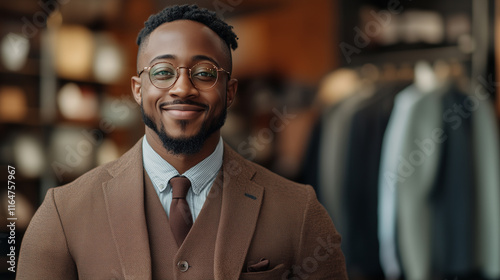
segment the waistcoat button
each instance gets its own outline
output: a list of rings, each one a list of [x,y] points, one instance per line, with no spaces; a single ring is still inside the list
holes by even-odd
[[[177,265],[178,269],[182,272],[186,272],[189,268],[189,265],[187,261],[179,261]]]

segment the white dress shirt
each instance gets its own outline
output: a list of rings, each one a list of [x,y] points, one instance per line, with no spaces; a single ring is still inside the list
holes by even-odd
[[[202,208],[208,194],[213,184],[222,165],[223,159],[223,141],[221,137],[213,153],[193,167],[181,174],[170,164],[161,157],[149,144],[146,135],[143,139],[143,161],[144,167],[153,184],[158,195],[161,203],[168,216],[170,211],[170,206],[172,199],[172,189],[169,181],[172,177],[179,176],[185,176],[190,180],[191,186],[186,197],[192,216],[194,223]]]

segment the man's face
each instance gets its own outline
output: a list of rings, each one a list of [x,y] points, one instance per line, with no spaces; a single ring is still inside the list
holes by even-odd
[[[222,71],[217,73],[219,77],[217,82],[211,89],[201,90],[194,87],[189,77],[189,70],[180,68],[180,76],[172,87],[167,89],[161,89],[154,86],[149,77],[149,71],[144,71],[141,76],[132,78],[132,87],[136,101],[140,104],[146,126],[157,134],[166,149],[175,154],[192,154],[198,152],[207,138],[218,132],[224,122],[228,105],[232,102],[236,89],[236,80],[230,80],[228,74]],[[220,68],[231,69],[230,61],[227,52],[227,48],[217,34],[203,24],[187,20],[178,20],[161,25],[151,33],[138,58],[138,68],[139,72],[144,68],[159,62],[170,62],[173,66],[190,68],[194,65],[201,62],[209,62]]]

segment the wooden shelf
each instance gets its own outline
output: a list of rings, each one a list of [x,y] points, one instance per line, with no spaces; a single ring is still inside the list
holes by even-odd
[[[442,59],[443,60],[456,60],[461,62],[470,61],[472,55],[463,52],[456,46],[449,46],[447,47],[431,47],[420,49],[414,49],[395,51],[385,51],[369,54],[365,54],[353,55],[351,64],[348,66],[359,66],[368,63],[379,65],[390,63],[398,64],[407,63],[413,64],[420,60],[425,60],[431,62]]]

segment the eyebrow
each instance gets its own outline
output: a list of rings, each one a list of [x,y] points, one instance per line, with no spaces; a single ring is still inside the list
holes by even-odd
[[[207,60],[211,62],[217,66],[218,67],[220,67],[216,60],[208,56],[204,55],[197,55],[192,57],[192,60],[196,62],[201,61]],[[151,60],[149,65],[151,65],[155,62],[159,60],[166,59],[174,59],[178,58],[174,55],[170,54],[165,54],[157,56]]]
[[[169,54],[165,54],[157,56],[150,61],[149,65],[151,65],[156,61],[164,59],[175,59],[176,57],[176,56]]]

